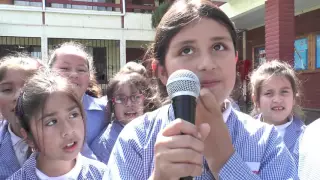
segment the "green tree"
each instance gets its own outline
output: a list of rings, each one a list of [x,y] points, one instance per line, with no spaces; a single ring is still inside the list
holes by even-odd
[[[151,21],[152,19],[152,27],[155,28],[157,27],[160,21],[163,16],[167,11],[169,8],[171,4],[172,3],[166,2],[162,3],[161,3],[153,13],[151,19],[152,17]]]

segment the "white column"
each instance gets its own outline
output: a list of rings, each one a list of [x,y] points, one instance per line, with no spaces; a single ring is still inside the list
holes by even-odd
[[[243,55],[243,60],[246,60],[247,59],[246,54],[246,48],[247,50],[246,44],[247,40],[246,39],[246,32],[245,29],[242,33],[242,37],[243,35],[242,40],[242,45],[243,49],[242,47],[243,53],[242,52]]]
[[[126,41],[123,37],[121,40],[120,38],[120,67],[123,67],[126,63]]]
[[[46,64],[48,60],[48,40],[47,36],[43,33],[43,35],[41,37],[41,52],[42,58],[41,58]]]
[[[245,29],[242,33],[242,48],[243,46],[242,50],[243,50],[242,52],[243,60],[246,60],[247,59],[246,54],[246,48],[247,50],[246,43],[247,42],[246,38],[247,40],[246,35],[246,31]],[[247,84],[246,80],[243,80],[242,84],[243,92],[244,102],[247,102]],[[244,110],[247,111],[247,106],[245,106]]]

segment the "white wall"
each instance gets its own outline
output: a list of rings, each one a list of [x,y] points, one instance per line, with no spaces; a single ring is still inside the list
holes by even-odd
[[[42,24],[42,11],[41,7],[16,6],[12,5],[0,5],[0,36],[13,36],[36,37],[40,37],[44,36],[50,38],[69,38],[92,39],[134,40],[139,41],[152,41],[154,38],[154,31],[151,27],[151,14],[133,13],[127,13],[124,17],[124,28],[121,27],[121,17],[118,12],[106,12],[83,10],[48,8],[48,10],[45,14],[45,25]]]
[[[19,6],[9,5],[0,5],[0,36],[34,37],[41,37],[42,43],[42,56],[46,58],[47,40],[49,38],[64,38],[87,39],[95,39],[120,40],[120,49],[121,53],[120,62],[122,66],[126,61],[125,56],[126,41],[153,41],[155,33],[151,26],[151,14],[135,13],[126,13],[124,17],[124,28],[122,28],[120,12],[100,11],[83,10],[48,8],[47,7],[43,18],[42,7]],[[45,20],[45,24],[43,24],[43,20]]]

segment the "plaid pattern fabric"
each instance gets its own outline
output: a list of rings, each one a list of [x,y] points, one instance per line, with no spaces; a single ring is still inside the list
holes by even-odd
[[[272,180],[298,179],[297,174],[297,169],[292,156],[274,127],[258,121],[247,115],[237,111],[232,110],[226,121],[231,137],[233,145],[236,151],[222,168],[219,174],[219,179],[224,180],[238,179],[243,180],[259,179]],[[112,151],[109,159],[107,172],[104,178],[106,180],[110,179],[115,180],[119,179],[124,180],[145,180],[149,178],[154,168],[154,146],[158,132],[175,119],[173,114],[172,105],[161,108],[153,112],[148,113],[124,127],[118,138]],[[197,180],[210,180],[214,178],[205,162],[204,171],[201,176],[193,178]]]

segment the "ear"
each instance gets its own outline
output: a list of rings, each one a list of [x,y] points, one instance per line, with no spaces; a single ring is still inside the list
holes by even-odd
[[[33,149],[36,148],[35,145],[34,141],[31,139],[30,134],[28,137],[28,133],[24,130],[26,129],[21,128],[20,131],[21,134],[24,140],[28,145],[29,147]]]
[[[238,61],[238,51],[236,51],[236,55],[235,58],[237,64]]]
[[[158,68],[157,75],[158,77],[165,86],[167,84],[168,76],[167,72],[163,66],[159,65],[158,64]]]

